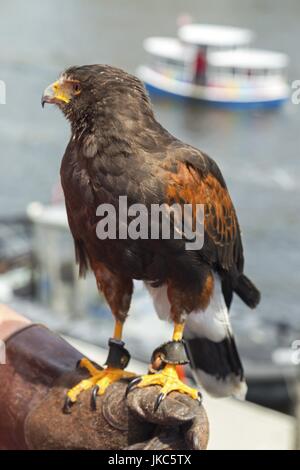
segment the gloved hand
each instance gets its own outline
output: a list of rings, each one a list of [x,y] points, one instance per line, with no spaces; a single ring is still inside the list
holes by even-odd
[[[112,384],[103,396],[97,397],[97,411],[91,409],[91,391],[83,392],[72,408],[71,415],[63,414],[62,408],[67,390],[86,376],[86,371],[75,367],[82,355],[60,337],[44,327],[37,325],[26,325],[25,329],[16,332],[6,340],[7,365],[0,365],[0,449],[105,449],[109,450],[130,449],[173,449],[206,449],[208,437],[208,424],[204,408],[189,397],[173,392],[162,402],[158,410],[154,412],[154,404],[160,388],[156,386],[142,389],[134,389],[124,398],[128,382],[122,381]]]
[[[188,396],[175,392],[171,392],[161,403],[157,410],[154,412],[154,404],[160,389],[158,386],[152,386],[148,388],[139,389],[137,388],[130,392],[127,398],[127,405],[133,417],[137,416],[138,420],[133,424],[138,427],[147,427],[152,423],[156,425],[153,434],[155,435],[144,442],[140,442],[129,447],[132,449],[149,449],[153,450],[174,449],[185,449],[202,450],[206,449],[208,440],[208,420],[203,406]]]

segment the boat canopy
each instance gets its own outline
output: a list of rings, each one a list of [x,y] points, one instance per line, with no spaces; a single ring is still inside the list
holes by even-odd
[[[249,30],[233,27],[199,24],[191,24],[180,27],[178,32],[179,38],[186,43],[200,46],[223,47],[233,47],[244,46],[250,43],[254,36],[253,32]]]
[[[262,50],[250,49],[236,49],[236,50],[217,52],[211,52],[208,56],[208,63],[213,66],[218,67],[242,69],[249,69],[253,70],[258,69],[283,69],[287,67],[288,63],[288,59],[287,55],[280,53]]]
[[[149,53],[155,56],[178,61],[183,61],[187,59],[189,55],[189,51],[187,49],[178,39],[170,37],[151,37],[144,40],[143,45],[145,50]]]

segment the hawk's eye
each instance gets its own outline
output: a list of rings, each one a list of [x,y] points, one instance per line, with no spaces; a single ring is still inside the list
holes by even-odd
[[[77,82],[76,81],[73,85],[73,89],[75,93],[75,94],[79,94],[81,92],[81,88],[79,83]]]

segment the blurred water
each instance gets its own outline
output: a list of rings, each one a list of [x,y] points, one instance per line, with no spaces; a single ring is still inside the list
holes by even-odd
[[[213,0],[209,2],[202,0],[116,0],[108,2],[104,0],[46,0],[42,2],[37,0],[0,0],[0,79],[5,81],[7,86],[7,105],[0,105],[1,168],[0,177],[0,214],[17,213],[24,210],[31,200],[49,201],[51,191],[58,177],[60,161],[69,135],[68,125],[60,114],[49,107],[42,112],[40,98],[44,87],[56,77],[68,65],[99,62],[120,66],[132,72],[144,59],[142,40],[149,35],[174,35],[176,31],[176,19],[180,13],[189,12],[196,21],[253,28],[257,32],[256,46],[287,52],[291,58],[290,81],[300,78],[300,62],[298,57],[300,4],[298,0]],[[246,271],[257,283],[264,295],[258,314],[271,318],[288,319],[300,327],[299,299],[300,257],[299,245],[300,173],[299,146],[300,138],[300,106],[289,104],[279,112],[233,112],[168,101],[154,101],[156,114],[163,125],[181,139],[208,152],[220,165],[234,200],[243,230],[246,259]],[[233,309],[249,315],[248,310],[237,299]]]

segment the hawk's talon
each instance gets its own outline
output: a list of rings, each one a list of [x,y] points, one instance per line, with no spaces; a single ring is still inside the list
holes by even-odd
[[[130,382],[130,383],[127,389],[127,394],[135,385],[139,388],[142,388],[153,385],[158,385],[162,387],[161,391],[157,398],[154,407],[155,412],[164,398],[170,393],[174,391],[185,394],[189,396],[193,399],[201,403],[202,397],[198,390],[188,386],[179,379],[176,369],[176,365],[171,364],[167,364],[161,371],[153,374],[144,375]]]
[[[160,393],[157,397],[157,398],[154,405],[154,411],[158,411],[157,410],[159,406],[166,396],[166,394],[162,393]]]
[[[67,396],[66,395],[65,399],[62,411],[63,411],[64,414],[71,414],[71,407],[73,406],[74,402]]]
[[[203,397],[201,393],[202,392],[198,392],[198,395],[197,400],[200,406],[202,405]]]
[[[126,389],[125,395],[125,399],[127,397],[132,388],[140,383],[142,379],[142,377],[137,377],[132,380],[131,380]]]
[[[79,366],[88,370],[90,374],[90,378],[84,379],[67,392],[67,395],[63,409],[65,413],[70,413],[70,408],[77,400],[81,392],[92,389],[91,404],[92,409],[96,410],[96,401],[97,395],[103,395],[109,385],[121,379],[135,377],[135,374],[125,371],[122,369],[112,367],[108,367],[104,369],[99,369],[87,359],[84,358],[79,361]]]
[[[97,397],[99,389],[99,386],[97,385],[95,385],[92,390],[91,399],[91,408],[94,412],[95,411],[97,410]]]

